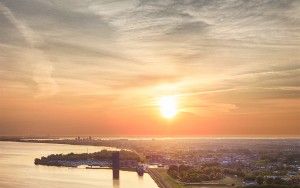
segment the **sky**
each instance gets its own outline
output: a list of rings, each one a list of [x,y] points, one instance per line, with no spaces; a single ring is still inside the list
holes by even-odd
[[[211,0],[80,0],[0,0],[0,135],[87,135],[120,136],[149,136],[153,135],[176,136],[250,136],[254,135],[283,136],[300,136],[300,0],[229,0],[225,1]],[[176,116],[170,119],[163,117],[160,111],[158,100],[166,96],[176,97],[177,107]]]

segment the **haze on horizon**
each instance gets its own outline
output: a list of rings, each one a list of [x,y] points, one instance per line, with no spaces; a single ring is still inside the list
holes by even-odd
[[[97,0],[0,0],[0,135],[32,135],[36,134],[73,135],[79,134],[118,135],[187,135],[194,136],[217,135],[300,135],[300,52],[300,0],[253,0],[249,1],[183,0],[148,1],[144,0]],[[158,102],[164,96],[175,96],[177,111],[172,112],[172,119],[166,119],[161,115]]]

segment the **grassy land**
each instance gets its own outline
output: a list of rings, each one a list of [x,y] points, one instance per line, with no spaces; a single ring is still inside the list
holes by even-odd
[[[151,169],[151,173],[153,177],[154,175],[153,179],[159,184],[161,188],[232,188],[232,186],[226,186],[210,185],[185,185],[178,182],[169,176],[166,169],[162,169],[158,168],[160,169]],[[236,185],[241,185],[241,182],[238,180],[233,178],[227,177],[215,183],[225,184],[229,184],[231,185],[233,183]]]
[[[177,182],[167,174],[167,170],[165,169],[159,168],[157,169],[149,169],[150,172],[151,170],[152,177],[158,184],[160,188],[185,188],[185,186]]]
[[[240,179],[230,177],[226,177],[218,181],[217,182],[221,184],[225,184],[230,185],[235,184],[235,186],[242,186],[242,180]]]

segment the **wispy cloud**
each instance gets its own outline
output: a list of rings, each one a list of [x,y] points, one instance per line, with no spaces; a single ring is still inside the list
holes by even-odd
[[[51,63],[42,50],[37,47],[43,43],[42,38],[23,22],[16,18],[11,10],[2,3],[0,1],[0,10],[5,17],[11,22],[22,35],[26,41],[29,46],[27,50],[25,55],[27,59],[22,61],[26,63],[33,65],[33,80],[37,83],[39,92],[38,90],[37,96],[50,96],[56,93],[58,88],[56,83],[52,76],[53,68]]]
[[[295,112],[294,101],[299,101],[300,33],[300,0],[251,0],[247,1],[235,0],[226,1],[216,0],[105,0],[98,1],[90,0],[0,0],[0,82],[4,92],[13,100],[12,94],[22,97],[28,95],[32,103],[38,101],[48,101],[72,108],[82,107],[92,109],[98,112],[113,111],[119,107],[134,114],[145,110],[146,117],[158,106],[153,105],[154,101],[162,95],[175,95],[180,98],[185,112],[192,112],[196,116],[206,111],[224,114],[251,114],[263,108],[264,113]],[[44,97],[41,100],[32,96]]]
[[[0,10],[5,17],[15,26],[22,35],[27,42],[31,47],[33,47],[41,42],[41,38],[36,35],[32,29],[28,27],[21,21],[17,19],[14,15],[11,10],[2,3],[0,1]]]

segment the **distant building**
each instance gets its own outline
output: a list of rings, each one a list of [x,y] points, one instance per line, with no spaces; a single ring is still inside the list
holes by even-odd
[[[113,152],[112,155],[112,163],[113,175],[113,179],[119,179],[120,162],[120,153],[118,150],[117,152]]]

